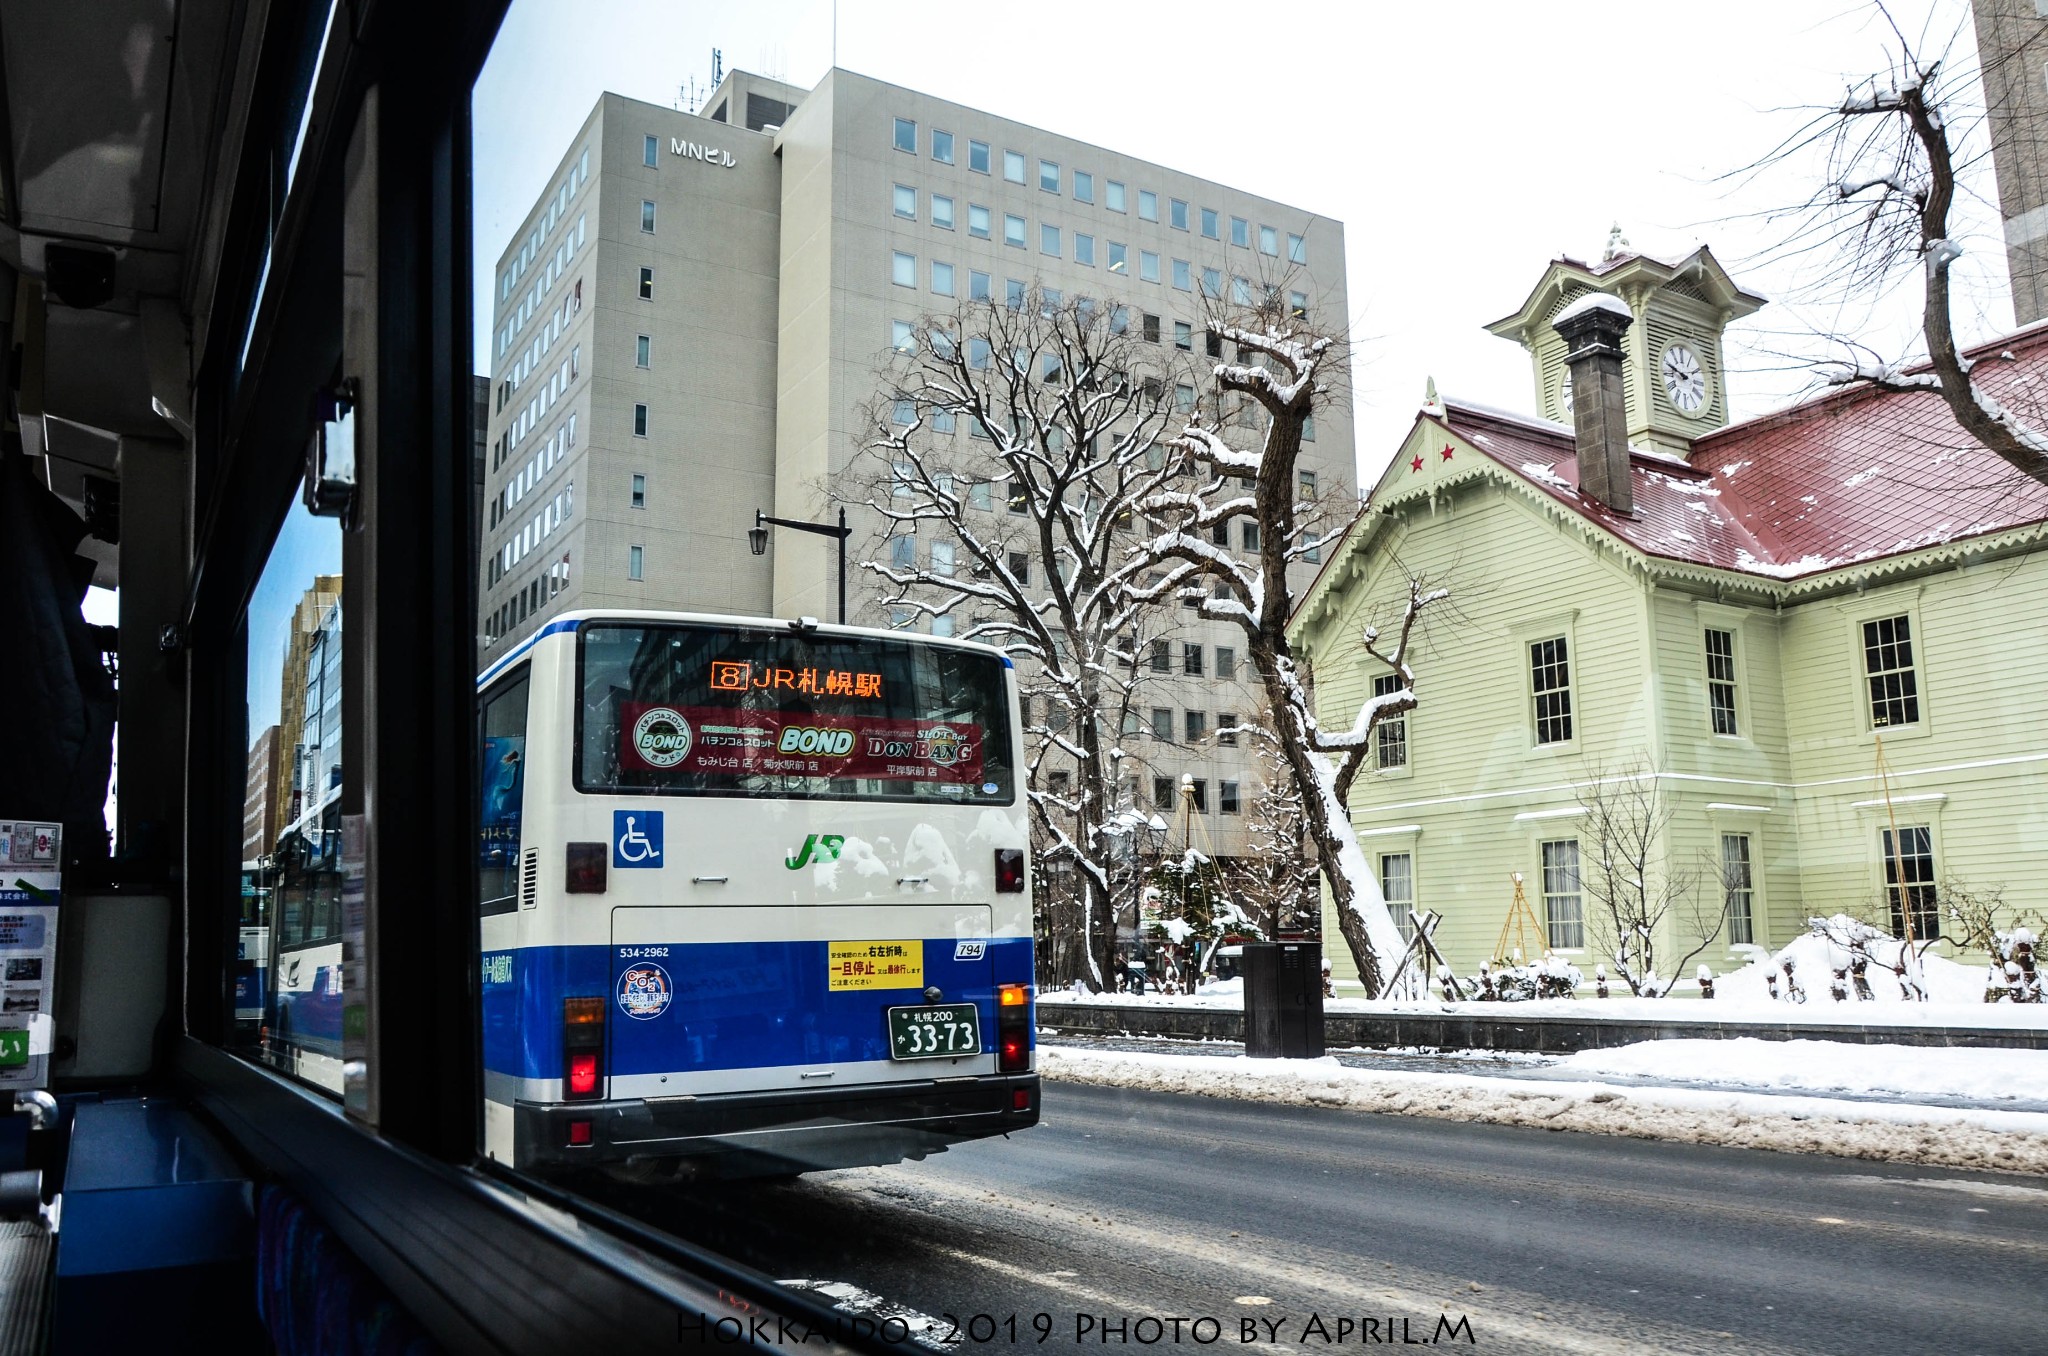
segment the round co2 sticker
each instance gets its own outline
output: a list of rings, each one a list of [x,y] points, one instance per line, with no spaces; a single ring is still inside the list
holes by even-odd
[[[637,1020],[653,1019],[664,1013],[672,1001],[673,988],[670,978],[660,965],[649,962],[640,962],[629,967],[621,974],[617,992],[619,1005],[626,1015]]]
[[[997,794],[1000,788],[998,783],[991,781],[982,783],[981,791],[986,795],[992,795]]]
[[[633,725],[631,736],[633,750],[650,767],[665,769],[676,766],[688,756],[692,742],[691,726],[681,713],[668,706],[655,706],[643,711]]]

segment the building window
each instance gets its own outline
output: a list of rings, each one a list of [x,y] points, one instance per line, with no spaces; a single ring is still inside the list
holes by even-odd
[[[1583,902],[1581,893],[1579,843],[1574,839],[1541,842],[1542,892],[1548,945],[1555,950],[1580,949],[1584,946]]]
[[[652,267],[641,267],[639,271],[638,284],[638,294],[640,300],[652,300],[654,293],[654,271]]]
[[[1201,290],[1204,297],[1211,300],[1220,300],[1222,293],[1222,275],[1219,269],[1206,266],[1202,271],[1202,279]],[[1220,337],[1216,342],[1220,353]]]
[[[648,369],[651,365],[651,337],[646,335],[637,335],[636,340],[636,366],[641,369]]]
[[[1231,288],[1231,298],[1233,305],[1248,306],[1252,304],[1252,289],[1249,280],[1241,276],[1233,276]]]
[[[1263,254],[1277,257],[1279,253],[1278,244],[1278,234],[1275,229],[1269,226],[1261,225],[1259,229],[1259,251]]]
[[[951,576],[955,573],[956,551],[954,544],[950,542],[934,542],[930,548],[930,570],[934,575]]]
[[[1174,409],[1177,414],[1192,414],[1195,410],[1195,388],[1189,384],[1177,384],[1174,388]]]
[[[634,437],[647,437],[648,425],[648,406],[643,403],[636,403],[634,407]]]
[[[915,288],[917,281],[916,259],[914,255],[898,251],[892,253],[892,281],[895,285]]]
[[[890,538],[890,563],[893,568],[906,570],[915,568],[916,560],[916,541],[913,536],[899,535]]]
[[[1382,769],[1402,768],[1408,765],[1408,747],[1405,712],[1381,720],[1375,728],[1375,744],[1376,766]],[[1402,680],[1398,674],[1377,675],[1373,681],[1373,697],[1386,697],[1402,690]]]
[[[992,278],[988,273],[976,270],[970,270],[970,287],[969,300],[974,301],[987,301],[991,298]]]
[[[1707,688],[1713,732],[1718,735],[1738,735],[1736,700],[1735,636],[1732,631],[1710,628],[1704,631],[1707,674]]]
[[[1021,185],[1026,182],[1026,158],[1020,153],[1006,150],[1003,159],[1004,168],[1003,176],[1007,181]]]
[[[1157,283],[1161,280],[1160,255],[1153,251],[1141,250],[1140,278],[1144,281]]]
[[[1024,280],[1006,279],[1006,304],[1009,310],[1022,310],[1025,304],[1028,287]]]
[[[1192,351],[1192,327],[1190,323],[1181,321],[1174,321],[1174,344],[1176,348],[1185,351]]]
[[[942,229],[953,230],[955,225],[955,210],[954,201],[951,197],[932,193],[929,200],[931,221],[932,226]]]
[[[915,221],[917,214],[917,190],[911,186],[896,184],[893,189],[893,212],[898,217]]]
[[[1041,223],[1041,253],[1056,258],[1061,257],[1061,235],[1060,228],[1054,225]]]
[[[1216,741],[1220,747],[1236,747],[1238,743],[1238,717],[1236,713],[1219,713]]]
[[[1531,643],[1530,650],[1536,736],[1537,744],[1568,742],[1573,736],[1570,676],[1566,637],[1557,638]]]
[[[635,473],[631,476],[630,507],[643,510],[646,506],[646,478],[644,474]]]
[[[1919,706],[1909,616],[1901,615],[1862,623],[1862,627],[1872,727],[1885,728],[1919,723]]]
[[[1159,343],[1161,338],[1161,322],[1158,316],[1147,313],[1141,313],[1141,336],[1147,342],[1155,344]],[[1156,379],[1146,379],[1156,386]]]
[[[1106,182],[1105,208],[1117,212],[1126,212],[1126,189],[1123,183],[1111,180]]]
[[[1405,940],[1413,940],[1413,926],[1409,916],[1416,903],[1412,853],[1386,853],[1379,856],[1379,871],[1382,894],[1389,912]]]
[[[1122,272],[1127,274],[1127,247],[1124,243],[1111,241],[1107,243],[1107,252],[1108,270],[1113,273]]]
[[[652,135],[645,135],[643,143],[643,164],[647,167],[658,167],[658,139]]]
[[[955,296],[955,270],[952,264],[933,260],[931,264],[931,290],[938,295],[950,297]]]
[[[1005,245],[1021,248],[1026,246],[1026,223],[1023,217],[1006,213],[1005,220]]]
[[[1315,420],[1313,415],[1305,415],[1302,422],[1301,437],[1304,442],[1316,442]]]
[[[950,165],[954,163],[954,138],[951,132],[933,128],[931,135],[931,156],[937,162]]]
[[[645,233],[655,233],[656,207],[655,202],[643,200],[641,207],[641,230]]]
[[[970,171],[985,174],[991,173],[991,149],[988,143],[970,140],[970,150],[969,167]]]
[[[1172,259],[1172,284],[1176,289],[1186,291],[1192,290],[1192,282],[1191,267],[1188,261],[1180,259]]]
[[[1721,870],[1728,941],[1731,946],[1751,944],[1754,940],[1753,913],[1753,881],[1750,838],[1744,834],[1722,834],[1721,839]]]
[[[1219,213],[1214,209],[1205,207],[1200,210],[1201,235],[1206,238],[1214,240],[1220,238],[1219,227]]]
[[[1306,265],[1306,249],[1304,236],[1297,234],[1290,233],[1287,238],[1288,244],[1288,259],[1290,263]]]
[[[1306,293],[1301,291],[1289,291],[1289,315],[1296,319],[1305,319],[1308,311],[1308,298]]]
[[[1039,185],[1041,190],[1056,194],[1060,192],[1061,178],[1061,169],[1057,163],[1045,160],[1039,160]]]
[[[977,238],[988,239],[991,233],[991,212],[987,206],[970,204],[969,213],[969,234]]]
[[[1178,199],[1170,199],[1169,221],[1172,228],[1184,231],[1189,230],[1189,205],[1186,201]]]
[[[1200,743],[1206,736],[1206,713],[1191,710],[1184,712],[1184,718],[1186,741],[1190,744]]]
[[[1076,170],[1072,174],[1072,182],[1073,196],[1077,202],[1092,204],[1094,200],[1094,182],[1092,173]]]
[[[1250,227],[1247,219],[1240,217],[1233,216],[1230,220],[1231,233],[1230,237],[1232,245],[1240,247],[1249,247],[1250,239],[1249,233]]]
[[[1217,646],[1215,652],[1215,675],[1219,680],[1235,680],[1235,657],[1233,647]]]
[[[1167,810],[1176,809],[1173,778],[1163,776],[1155,776],[1153,780],[1153,799],[1156,808]]]
[[[1910,920],[1912,937],[1923,942],[1940,937],[1940,921],[1930,825],[1899,827],[1895,844],[1891,827],[1881,829],[1887,897],[1889,901],[1893,936],[1904,937],[1906,924]]]
[[[917,412],[916,401],[909,399],[897,399],[892,404],[892,421],[895,425],[907,427],[917,422]],[[899,463],[899,479],[898,494],[909,493],[904,484],[908,479],[902,472],[908,468]]]
[[[1183,673],[1188,676],[1203,677],[1204,667],[1204,647],[1199,643],[1183,643]]]
[[[899,151],[915,154],[917,149],[917,126],[916,121],[899,117],[894,119],[894,147]]]
[[[891,324],[891,346],[896,352],[911,353],[916,351],[915,325],[911,322],[904,320],[893,320]]]
[[[1171,708],[1163,707],[1151,708],[1151,724],[1154,737],[1165,742],[1172,742],[1174,735],[1173,713]]]
[[[1195,809],[1198,813],[1208,813],[1207,784],[1205,779],[1196,778],[1185,784],[1190,787]]]
[[[1095,238],[1090,235],[1077,233],[1074,238],[1074,260],[1079,264],[1090,266],[1095,265]]]
[[[640,545],[629,545],[628,580],[644,580],[644,548]]]
[[[1010,572],[1020,586],[1030,586],[1031,566],[1030,556],[1026,553],[1013,551],[1008,553],[1008,565]]]
[[[1219,814],[1234,815],[1241,813],[1239,782],[1232,780],[1221,780],[1219,784]]]
[[[1151,672],[1166,673],[1170,671],[1170,651],[1169,642],[1162,640],[1154,640],[1151,644],[1149,652],[1149,665]]]
[[[1261,550],[1261,544],[1260,525],[1255,521],[1246,521],[1241,525],[1242,541],[1242,546],[1245,551],[1256,552]]]
[[[1140,189],[1138,196],[1139,201],[1138,212],[1140,219],[1152,222],[1158,222],[1157,195],[1153,190]]]

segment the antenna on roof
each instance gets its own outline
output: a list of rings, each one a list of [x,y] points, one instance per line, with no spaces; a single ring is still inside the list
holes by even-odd
[[[722,82],[723,72],[723,66],[722,49],[712,48],[712,84],[714,89]]]

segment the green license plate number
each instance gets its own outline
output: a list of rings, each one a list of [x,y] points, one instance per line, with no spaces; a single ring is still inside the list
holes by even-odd
[[[965,1057],[981,1053],[977,1008],[971,1003],[945,1005],[889,1008],[887,1014],[892,1058],[898,1060]]]

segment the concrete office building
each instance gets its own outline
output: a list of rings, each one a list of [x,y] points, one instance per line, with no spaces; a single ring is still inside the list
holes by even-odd
[[[2038,0],[1972,0],[1980,64],[2006,248],[2011,294],[2017,325],[2028,326],[2048,314],[2048,155],[2048,19],[2048,5]]]
[[[1320,316],[1347,317],[1341,223],[1107,149],[836,69],[810,91],[732,71],[696,115],[608,94],[600,98],[497,263],[483,532],[480,653],[488,664],[564,608],[616,606],[835,617],[837,552],[831,539],[777,529],[765,558],[747,547],[755,512],[822,522],[870,436],[868,410],[902,327],[1019,284],[1120,302],[1157,324],[1165,358],[1177,340],[1202,346],[1205,289],[1239,301],[1276,284]],[[1181,610],[1166,673],[1152,673],[1134,752],[1140,798],[1149,801],[1192,774],[1216,851],[1234,855],[1256,779],[1245,740],[1218,746],[1217,727],[1257,714],[1256,688],[1234,631]],[[1321,412],[1300,464],[1323,496],[1349,504],[1355,491],[1349,411]],[[890,625],[871,584],[855,569],[850,583],[854,622]],[[874,550],[877,524],[855,510],[852,560]],[[978,455],[961,433],[962,475]]]

